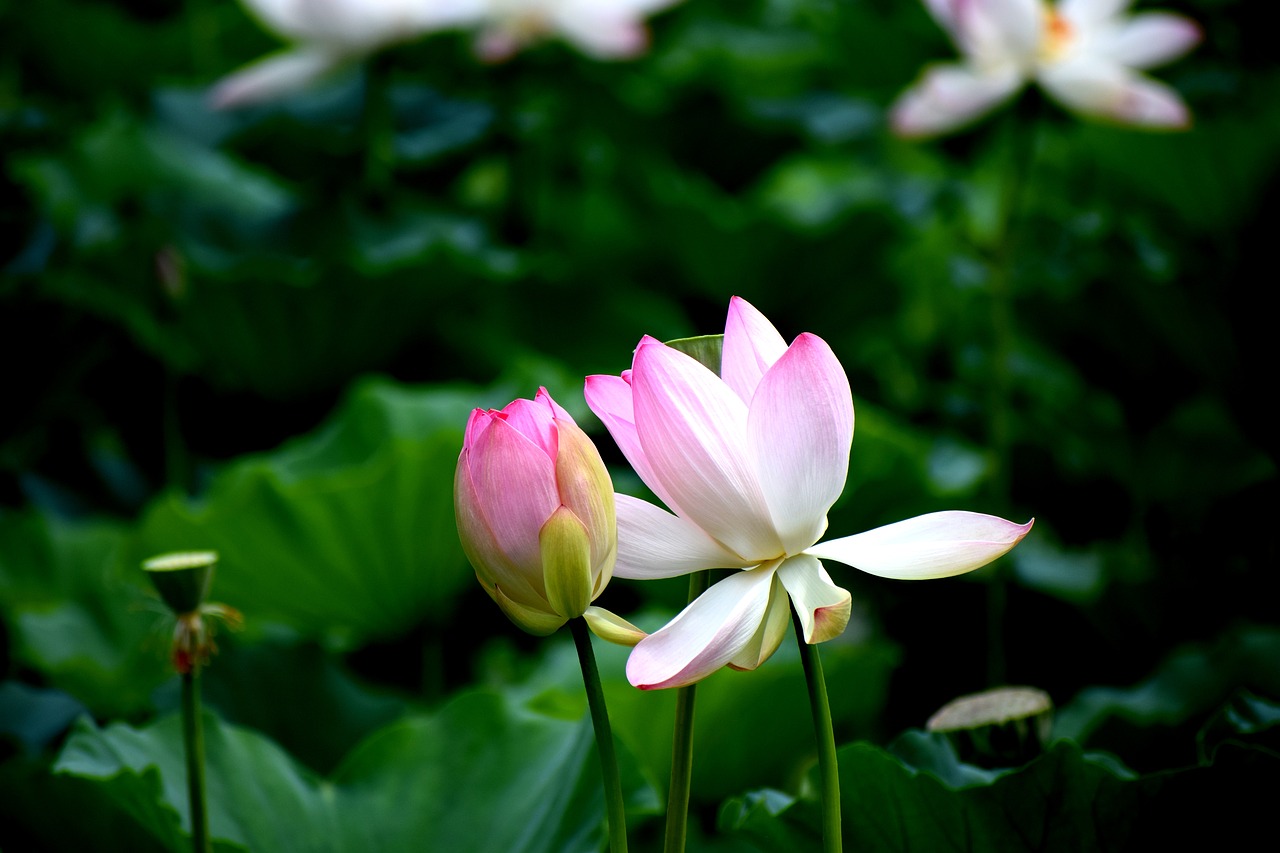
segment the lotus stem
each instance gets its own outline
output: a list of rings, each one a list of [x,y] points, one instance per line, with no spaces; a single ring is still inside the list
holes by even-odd
[[[803,628],[798,614],[793,611],[793,622],[807,684],[814,726],[821,784],[821,801],[824,853],[840,853],[842,849],[841,808],[838,764],[828,697],[818,646],[805,642]]]
[[[612,853],[626,853],[628,847],[627,842],[625,809],[615,747],[600,678],[591,642],[591,637],[585,619],[576,618],[569,621],[580,663],[599,754],[606,806],[608,833]]]

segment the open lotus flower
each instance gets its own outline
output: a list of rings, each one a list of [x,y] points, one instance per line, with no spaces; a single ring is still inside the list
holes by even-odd
[[[642,20],[645,16],[673,4],[677,0],[475,0],[484,7],[478,16],[481,29],[476,45],[477,54],[489,61],[503,61],[533,42],[557,33],[587,55],[600,59],[628,58],[643,52],[648,46],[648,34]]]
[[[258,61],[221,80],[209,96],[215,107],[224,108],[266,101],[307,86],[341,66],[357,60],[385,46],[413,39],[427,32],[454,26],[474,17],[477,0],[301,0],[241,0],[262,25],[292,43],[292,47]]]
[[[455,474],[455,509],[461,542],[483,588],[515,624],[534,635],[549,635],[571,618],[586,616],[592,629],[608,640],[633,643],[641,634],[622,619],[591,605],[607,585],[613,573],[617,549],[614,497],[610,477],[593,443],[543,388],[533,400],[518,399],[500,411],[475,409],[469,419]]]
[[[1190,112],[1175,90],[1138,72],[1174,60],[1192,48],[1201,37],[1198,25],[1182,16],[1164,12],[1145,12],[1126,17],[1129,0],[1061,0],[1052,6],[1044,0],[924,0],[930,12],[952,38],[964,62],[934,65],[898,99],[891,111],[891,125],[899,135],[917,137],[945,133],[989,111],[1033,79],[1069,110],[1126,124],[1159,128],[1185,128],[1190,124]]]
[[[801,334],[789,347],[768,320],[744,300],[734,297],[728,311],[720,376],[685,354],[646,336],[635,351],[632,369],[619,376],[588,376],[585,396],[641,478],[672,512],[627,495],[616,495],[619,538],[616,576],[643,579],[670,577],[715,567],[742,569],[713,585],[664,628],[638,642],[628,661],[629,682],[643,689],[675,687],[695,682],[724,666],[751,670],[771,656],[781,642],[794,605],[809,643],[822,642],[843,633],[851,612],[850,593],[835,585],[819,559],[831,559],[885,578],[920,579],[947,577],[979,568],[1010,550],[1032,527],[977,513],[939,511],[860,534],[818,543],[827,526],[826,513],[844,489],[855,419],[847,376],[828,345],[814,334]]]

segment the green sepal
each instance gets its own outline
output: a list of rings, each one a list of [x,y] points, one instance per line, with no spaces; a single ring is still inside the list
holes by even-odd
[[[590,543],[585,526],[569,508],[560,506],[540,529],[539,537],[546,594],[550,608],[562,617],[571,618],[582,616],[591,600],[592,587]]]
[[[505,615],[521,629],[535,636],[546,636],[555,632],[567,621],[565,617],[549,612],[529,607],[519,603],[505,594],[500,586],[494,585],[493,590],[493,598]]]
[[[719,376],[722,362],[723,342],[723,334],[683,338],[667,341],[666,345],[690,356]]]

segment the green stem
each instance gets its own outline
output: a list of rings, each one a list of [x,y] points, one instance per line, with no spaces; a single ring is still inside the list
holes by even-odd
[[[991,369],[988,387],[988,442],[995,465],[990,487],[996,512],[1007,512],[1011,498],[1011,480],[1012,416],[1010,403],[1012,383],[1010,366],[1013,356],[1016,320],[1013,299],[1013,275],[1019,211],[1033,161],[1036,138],[1036,116],[1031,117],[1029,128],[1024,127],[1024,120],[1015,113],[1010,116],[1007,134],[1007,175],[1003,183],[998,231],[990,264],[988,305],[991,340]],[[1004,626],[1008,583],[1002,563],[993,567],[987,590],[987,679],[991,687],[1005,683]]]
[[[627,853],[625,810],[615,748],[600,678],[591,643],[591,638],[585,619],[578,618],[569,620],[579,659],[591,714],[599,753],[607,812],[608,834],[612,853]]]
[[[200,693],[197,669],[182,675],[182,707],[184,740],[192,831],[192,845],[194,853],[210,853],[211,849],[207,820],[204,767],[205,762]]]
[[[818,646],[805,642],[803,627],[798,614],[793,611],[793,622],[807,684],[815,732],[821,783],[821,794],[824,853],[840,853],[842,848],[841,811],[838,767],[833,727]]]
[[[677,689],[677,701],[672,750],[672,765],[669,790],[664,848],[665,853],[683,853],[686,844],[688,808],[690,797],[693,757],[695,691],[696,683]],[[707,589],[709,583],[709,571],[699,571],[690,575],[689,598],[690,604]]]

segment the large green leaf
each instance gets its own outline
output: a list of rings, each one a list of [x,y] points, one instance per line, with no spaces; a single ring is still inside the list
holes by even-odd
[[[1138,778],[1106,757],[1086,754],[1073,741],[1059,741],[1044,755],[1020,769],[994,774],[986,782],[974,776],[961,788],[950,787],[931,770],[913,768],[886,751],[867,744],[853,744],[839,751],[843,835],[846,848],[883,850],[1044,851],[1163,849],[1181,842],[1232,845],[1266,829],[1270,810],[1263,807],[1280,766],[1277,757],[1258,750],[1238,751],[1215,764]],[[721,813],[721,826],[766,851],[820,850],[819,812],[813,800],[797,800],[779,792],[762,791],[728,801]]]
[[[111,521],[68,522],[36,514],[0,515],[0,609],[12,633],[15,657],[42,673],[54,685],[79,699],[97,714],[125,714],[147,705],[151,690],[164,679],[166,646],[159,627],[164,623],[158,606],[146,594],[140,570],[135,577],[121,570],[119,561],[127,542],[125,528]]]
[[[802,667],[792,636],[788,636],[776,654],[754,672],[737,672],[726,668],[699,683],[696,692],[693,791],[697,800],[715,801],[748,787],[797,783],[817,753]],[[872,731],[886,699],[888,680],[899,658],[897,648],[879,636],[856,637],[856,621],[847,637],[823,645],[822,654],[833,717],[841,739]],[[639,758],[648,776],[664,785],[669,777],[676,690],[640,691],[626,681],[625,665],[630,649],[597,642],[596,650],[614,732]],[[586,709],[576,659],[569,642],[555,642],[531,671],[512,677],[510,658],[491,648],[486,669],[495,680],[512,680],[541,707],[575,716]],[[648,612],[635,621],[651,631],[663,625],[663,616]]]
[[[604,807],[591,724],[586,718],[565,720],[530,712],[495,693],[479,691],[460,695],[434,715],[408,718],[380,730],[355,749],[333,776],[325,780],[297,764],[275,744],[252,731],[227,725],[211,714],[205,714],[210,824],[213,837],[247,849],[279,851],[430,850],[485,853],[496,850],[556,853],[599,849],[603,836]],[[100,730],[85,720],[65,746],[54,772],[95,781],[98,796],[107,798],[173,850],[185,846],[188,822],[179,718],[171,716],[140,730],[119,723]],[[633,774],[626,777],[630,803],[648,808],[653,800]]]
[[[312,636],[326,636],[355,643],[364,638],[395,635],[422,619],[443,619],[460,591],[474,582],[459,545],[452,510],[452,478],[469,409],[490,399],[477,391],[405,387],[374,378],[359,385],[327,426],[274,452],[237,461],[215,477],[203,499],[192,501],[171,493],[151,506],[142,524],[138,557],[171,550],[214,549],[221,555],[212,596],[243,611],[249,625],[280,619]]]

